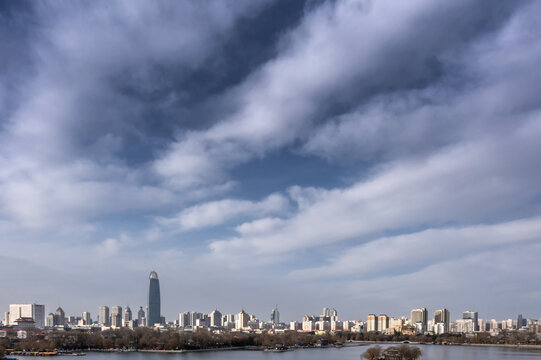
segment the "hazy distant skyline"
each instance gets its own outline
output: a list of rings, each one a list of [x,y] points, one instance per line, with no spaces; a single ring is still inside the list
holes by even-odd
[[[370,313],[406,316],[412,308],[449,309],[453,320],[464,310],[478,310],[480,318],[540,317],[541,195],[541,2],[473,0],[414,1],[317,0],[133,1],[0,1],[0,261],[4,274],[0,299],[2,313],[10,303],[45,303],[47,313],[61,305],[69,315],[89,311],[95,319],[99,305],[145,306],[149,271],[156,270],[160,277],[162,314],[172,321],[180,311],[211,311],[217,306],[223,314],[245,310],[266,320],[277,303],[283,320],[294,320],[327,306],[337,308],[340,318],[363,319]]]

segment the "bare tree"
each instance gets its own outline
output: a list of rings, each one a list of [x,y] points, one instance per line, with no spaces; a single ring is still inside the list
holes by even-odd
[[[380,358],[382,354],[382,348],[379,346],[369,347],[362,355],[364,359],[370,360],[376,360]]]

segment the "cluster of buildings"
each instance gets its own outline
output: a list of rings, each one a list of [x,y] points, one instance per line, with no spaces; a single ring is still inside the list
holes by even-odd
[[[217,331],[242,331],[246,332],[277,331],[291,331],[321,333],[341,331],[356,332],[371,332],[391,335],[396,334],[413,335],[418,334],[471,333],[487,331],[494,333],[502,330],[511,329],[541,333],[541,323],[536,319],[525,319],[520,314],[516,320],[511,319],[499,321],[493,319],[485,321],[479,318],[476,311],[464,311],[461,318],[450,322],[450,312],[446,309],[435,310],[432,320],[428,316],[427,308],[412,309],[409,317],[390,317],[385,314],[369,314],[366,321],[352,320],[339,320],[337,310],[324,307],[321,315],[305,315],[301,321],[293,321],[287,324],[280,321],[280,313],[277,305],[270,313],[269,321],[263,321],[243,310],[235,314],[222,314],[217,308],[208,314],[192,311],[180,313],[174,322],[167,323],[161,313],[160,285],[157,273],[153,270],[149,276],[148,294],[146,312],[141,305],[135,317],[129,306],[124,307],[103,305],[99,307],[96,319],[92,319],[90,312],[84,312],[79,316],[67,316],[62,308],[58,307],[55,312],[45,316],[45,306],[37,304],[11,304],[2,324],[4,329],[18,330],[32,328],[55,328],[59,329],[72,328],[86,329],[97,328],[132,328],[140,326],[170,328],[182,331],[195,331],[202,329]]]
[[[376,332],[390,335],[399,333],[404,335],[427,334],[433,334],[437,335],[446,333],[471,334],[478,332],[490,332],[495,333],[504,330],[520,330],[541,333],[541,323],[536,319],[525,319],[520,314],[516,320],[510,319],[500,321],[492,319],[486,321],[478,317],[478,312],[474,311],[463,311],[462,318],[454,321],[450,321],[450,311],[446,309],[435,310],[433,319],[428,319],[428,312],[426,308],[412,309],[410,318],[404,317],[398,318],[390,317],[385,314],[381,314],[377,316],[373,314],[368,315],[364,328],[366,332]]]

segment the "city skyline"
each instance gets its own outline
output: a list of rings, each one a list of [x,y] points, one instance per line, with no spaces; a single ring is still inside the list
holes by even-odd
[[[44,304],[49,320],[84,311],[96,316],[100,306],[131,308],[132,316],[149,306],[149,271],[159,274],[160,314],[171,320],[182,311],[246,312],[266,317],[278,303],[281,320],[296,319],[307,311],[319,313],[321,306],[338,309],[341,317],[364,319],[367,314],[410,314],[412,309],[449,310],[452,317],[470,309],[483,318],[539,317],[541,240],[541,32],[541,1],[489,0],[298,0],[178,0],[107,0],[85,1],[46,0],[42,1],[0,1],[0,266],[7,271],[0,294],[0,308],[8,309],[10,304]]]

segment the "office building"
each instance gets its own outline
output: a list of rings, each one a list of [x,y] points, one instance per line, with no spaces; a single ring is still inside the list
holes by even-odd
[[[66,322],[65,313],[61,307],[58,307],[54,314],[54,325],[57,326],[65,326],[66,324]]]
[[[249,315],[243,310],[241,310],[236,317],[236,322],[235,328],[238,329],[243,329],[247,327],[249,319]]]
[[[130,321],[132,321],[132,312],[129,306],[127,306],[124,311],[123,322],[123,326],[125,327],[129,327]],[[133,325],[132,326],[133,328]]]
[[[443,333],[445,333],[449,331],[450,314],[449,310],[445,309],[439,309],[441,310],[436,310],[434,314],[434,324],[444,324],[438,326],[438,330],[439,332],[443,326]]]
[[[278,325],[279,323],[279,319],[280,315],[278,309],[278,305],[276,305],[276,307],[271,311],[270,320],[273,325]]]
[[[53,313],[49,313],[46,318],[46,327],[49,328],[53,328],[55,325],[55,315]]]
[[[210,322],[210,326],[213,327],[222,327],[222,314],[216,309],[209,314]]]
[[[9,320],[8,324],[12,326],[16,325],[16,320],[20,318],[32,318],[37,328],[45,328],[45,306],[37,304],[10,304],[9,309],[9,313],[6,320]]]
[[[149,276],[149,283],[147,303],[147,326],[154,326],[154,324],[159,324],[161,319],[161,310],[160,289],[158,276],[156,272],[152,271]]]
[[[91,316],[90,312],[82,312],[82,324],[85,325],[91,325],[92,323]]]
[[[467,311],[463,312],[463,320],[470,319],[473,321],[473,327],[474,327],[473,331],[479,331],[478,316],[478,312],[470,311]]]
[[[122,326],[122,307],[120,306],[114,306],[112,307],[111,320],[111,326],[117,328],[123,327]]]
[[[142,306],[141,306],[138,312],[137,318],[137,322],[138,326],[146,326],[146,322],[145,311],[144,311]]]
[[[522,314],[519,314],[517,319],[517,323],[516,327],[517,329],[521,329],[524,325],[524,321],[523,316]]]
[[[411,312],[411,320],[410,324],[416,327],[416,329],[422,329],[421,333],[425,331],[426,331],[427,327],[428,317],[428,313],[426,308],[420,308],[418,309],[413,309]],[[420,326],[416,324],[421,324]]]
[[[100,326],[104,326],[106,327],[110,326],[110,320],[109,307],[107,306],[101,306],[99,307],[98,318],[98,323]]]

